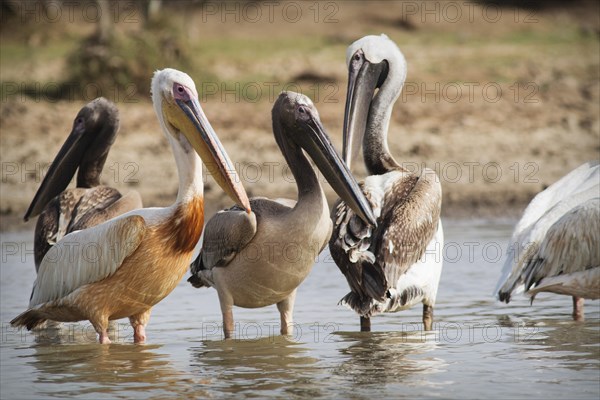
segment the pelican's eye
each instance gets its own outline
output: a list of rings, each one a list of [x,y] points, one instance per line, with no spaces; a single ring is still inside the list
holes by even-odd
[[[77,117],[74,121],[73,125],[73,129],[78,130],[76,131],[82,132],[85,128],[85,121],[83,117]]]
[[[298,105],[296,109],[296,119],[302,121],[309,121],[311,118],[311,113],[310,111],[306,105]]]
[[[188,101],[190,100],[190,91],[186,87],[181,84],[177,83],[173,83],[173,92],[175,99],[179,100]]]
[[[352,57],[350,62],[350,66],[353,68],[360,68],[364,61],[364,53],[362,49],[360,49],[356,51]]]

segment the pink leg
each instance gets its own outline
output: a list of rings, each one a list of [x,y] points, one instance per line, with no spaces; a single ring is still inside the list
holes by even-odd
[[[584,321],[584,298],[573,296],[573,319],[576,321]]]
[[[224,339],[230,339],[232,336],[234,332],[234,322],[232,308],[228,308],[227,310],[222,312],[223,320],[223,325]]]
[[[149,320],[151,312],[151,309],[147,309],[147,310],[141,313],[133,315],[129,317],[130,323],[134,330],[134,343],[144,343],[146,339],[145,328]]]
[[[99,336],[99,344],[110,344],[111,342],[108,335],[108,318],[101,315],[96,318],[90,319],[90,321],[94,327]]]
[[[111,342],[109,338],[107,330],[106,329],[100,333],[99,336],[99,340],[100,344],[111,344]]]
[[[231,339],[234,333],[233,300],[232,296],[226,291],[221,289],[219,285],[216,286],[217,290],[222,314],[224,339]]]
[[[287,298],[276,304],[280,314],[280,319],[281,327],[280,331],[281,335],[293,335],[293,311],[295,302],[296,290],[294,290]]]
[[[138,325],[134,327],[134,343],[144,343],[146,339],[145,330],[145,326],[143,325]]]

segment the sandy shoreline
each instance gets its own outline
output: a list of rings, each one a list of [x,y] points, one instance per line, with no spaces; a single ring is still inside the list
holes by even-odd
[[[417,171],[426,166],[435,170],[440,178],[444,192],[443,216],[447,218],[516,218],[536,192],[549,183],[553,176],[531,162],[507,164],[496,159],[476,161],[453,159],[432,162],[436,156],[435,148],[425,140],[405,144],[415,137],[390,136],[392,150],[407,147],[412,154],[408,160],[397,159],[407,168]],[[70,129],[70,121],[62,116],[76,114],[81,103],[60,103],[49,104],[23,103],[2,105],[3,123],[19,128],[2,137],[3,174],[2,179],[2,204],[0,209],[1,231],[32,230],[35,222],[24,223],[22,217],[47,170],[48,166]],[[102,178],[104,184],[116,187],[123,192],[135,189],[141,193],[145,206],[167,206],[175,199],[177,190],[177,174],[170,149],[160,131],[150,103],[142,102],[134,105],[119,105],[121,116],[121,130],[106,163]],[[285,197],[295,198],[296,192],[294,180],[281,155],[269,130],[269,113],[265,112],[261,122],[261,129],[244,129],[220,112],[221,118],[212,122],[234,162],[247,191],[252,196]],[[205,191],[207,216],[232,203],[205,172]],[[337,149],[341,146],[341,127],[329,130]],[[319,178],[332,205],[336,197],[324,178]],[[35,120],[43,135],[34,134],[27,119]],[[365,174],[360,162],[355,173],[358,179]],[[208,116],[214,114],[213,105],[208,102],[205,107]],[[419,161],[420,153],[427,153],[427,161]],[[551,175],[544,181],[543,175]],[[222,126],[234,125],[228,129]]]

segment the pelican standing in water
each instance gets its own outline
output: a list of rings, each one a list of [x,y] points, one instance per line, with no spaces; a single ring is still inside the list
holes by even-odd
[[[118,111],[114,104],[103,98],[97,98],[86,105],[77,114],[70,134],[50,166],[24,217],[25,221],[39,214],[34,235],[34,254],[36,273],[39,269],[40,263],[50,248],[69,233],[91,227],[119,215],[142,207],[142,201],[137,191],[132,191],[124,196],[116,189],[100,184],[100,176],[111,146],[114,142],[119,128]],[[76,171],[78,171],[76,188],[66,189]]]
[[[510,251],[505,263],[503,271],[495,291],[500,301],[509,303],[514,292],[526,291],[532,302],[537,293],[548,292],[573,296],[573,319],[584,320],[584,299],[600,299],[600,166],[597,160],[582,165],[565,176],[534,197],[524,212],[514,231],[509,244]]]
[[[49,250],[41,263],[31,297],[29,309],[11,321],[12,326],[24,326],[30,329],[49,319],[64,322],[89,320],[99,335],[100,343],[110,343],[107,331],[108,321],[128,317],[133,328],[135,342],[145,342],[145,327],[149,320],[151,309],[174,289],[187,270],[194,248],[202,233],[204,216],[202,158],[211,174],[223,189],[246,213],[250,213],[249,201],[230,160],[201,108],[194,82],[187,74],[171,69],[155,72],[152,82],[152,95],[154,107],[162,129],[172,147],[179,175],[179,188],[176,202],[172,206],[164,208],[147,208],[132,211],[93,227],[67,235]]]
[[[221,211],[209,220],[205,229],[203,246],[200,254],[191,266],[192,275],[189,280],[195,287],[209,286],[217,289],[223,318],[223,329],[225,338],[230,338],[234,332],[233,307],[256,308],[276,304],[280,313],[281,335],[293,334],[293,310],[297,288],[310,272],[316,258],[328,241],[332,230],[329,209],[324,192],[312,167],[303,150],[310,156],[332,187],[366,225],[375,223],[371,209],[351,174],[335,151],[320,121],[317,110],[308,97],[292,92],[282,92],[272,108],[273,131],[277,143],[296,181],[298,192],[298,201],[286,199],[271,200],[266,198],[254,198],[250,200],[253,213],[248,214],[237,206]]]
[[[434,307],[442,266],[443,231],[440,216],[442,192],[439,179],[434,171],[426,168],[419,174],[413,173],[400,166],[389,152],[387,138],[392,108],[400,93],[406,77],[407,67],[403,54],[386,35],[365,37],[353,43],[347,50],[349,77],[345,111],[343,139],[343,157],[349,168],[362,146],[364,161],[369,175],[361,185],[377,220],[377,229],[372,229],[363,223],[343,200],[339,202],[333,208],[334,231],[329,244],[332,257],[347,280],[351,290],[341,301],[360,315],[361,331],[371,331],[370,317],[379,313],[399,311],[423,302],[423,322],[425,331],[432,329]]]

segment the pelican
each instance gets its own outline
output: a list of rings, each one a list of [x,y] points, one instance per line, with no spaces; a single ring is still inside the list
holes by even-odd
[[[274,104],[272,111],[272,120],[275,139],[296,181],[298,193],[297,201],[286,199],[271,200],[261,197],[251,199],[252,214],[248,214],[237,206],[219,212],[208,221],[205,229],[203,246],[201,252],[191,266],[192,276],[187,280],[195,287],[213,287],[217,290],[222,313],[224,337],[229,339],[234,331],[233,306],[256,308],[276,304],[280,315],[282,335],[293,334],[293,310],[297,288],[310,272],[316,257],[322,250],[330,237],[332,226],[326,197],[315,173],[303,151],[306,151],[334,189],[367,225],[375,223],[371,209],[351,174],[335,151],[320,121],[317,110],[309,98],[295,92],[282,92]]]
[[[347,62],[349,69],[348,91],[346,100],[343,137],[343,158],[350,168],[362,145],[364,161],[369,175],[361,185],[377,220],[377,229],[372,229],[365,225],[343,201],[338,202],[333,209],[334,230],[329,245],[332,257],[347,280],[351,290],[339,303],[348,306],[360,315],[361,331],[371,331],[370,317],[379,313],[399,311],[423,302],[423,322],[425,331],[432,329],[434,307],[442,266],[443,231],[440,216],[442,192],[439,179],[433,170],[425,168],[420,174],[408,171],[395,161],[388,148],[387,135],[393,106],[400,93],[406,77],[407,65],[403,55],[395,43],[385,35],[364,37],[350,45],[347,51]]]
[[[538,292],[548,292],[573,296],[573,319],[584,320],[584,299],[598,299],[600,295],[600,166],[598,161],[586,162],[534,197],[524,212],[522,217],[516,226],[509,243],[509,253],[495,291],[500,301],[510,302],[513,292],[525,291],[532,301]]]
[[[119,128],[118,111],[114,104],[103,98],[97,98],[86,105],[80,110],[74,120],[71,132],[56,156],[33,199],[25,215],[24,220],[40,215],[37,221],[34,237],[34,259],[37,273],[41,262],[48,250],[68,233],[93,226],[129,211],[143,207],[139,193],[133,190],[124,196],[116,189],[100,184],[100,176],[110,148],[114,142]],[[76,189],[66,189],[76,171],[78,171]]]
[[[186,271],[196,244],[202,234],[204,214],[202,159],[217,182],[230,197],[243,208],[244,212],[250,213],[250,204],[231,162],[200,106],[194,82],[187,74],[169,68],[155,73],[152,82],[152,100],[162,129],[172,147],[179,175],[179,189],[175,204],[165,208],[146,208],[132,211],[90,228],[68,234],[48,251],[40,265],[38,276],[34,285],[28,309],[10,322],[14,326],[24,326],[31,329],[48,319],[63,322],[89,320],[99,335],[100,343],[110,343],[107,331],[108,321],[128,317],[134,331],[134,342],[145,342],[145,327],[149,320],[151,309],[174,289]]]

